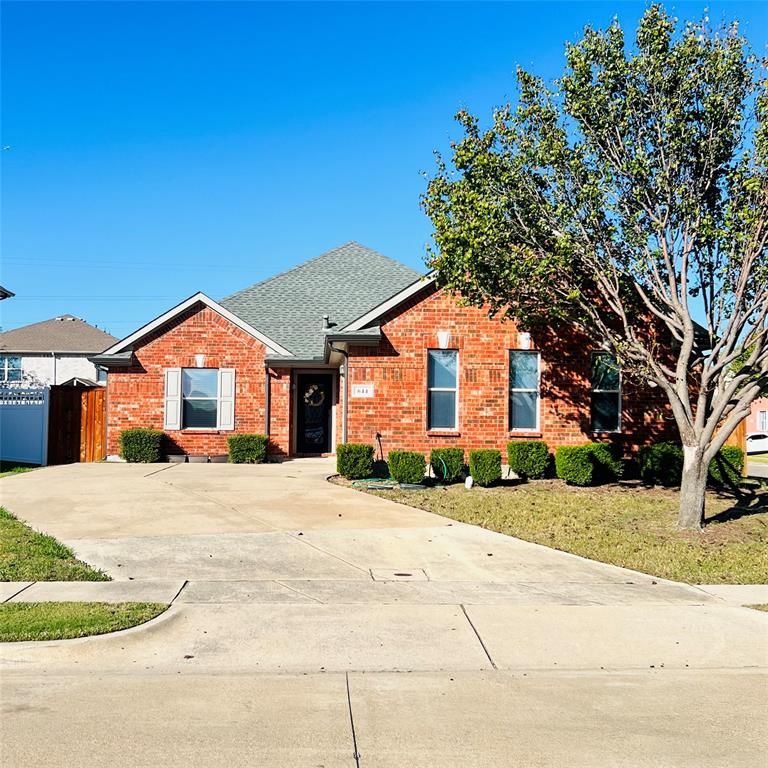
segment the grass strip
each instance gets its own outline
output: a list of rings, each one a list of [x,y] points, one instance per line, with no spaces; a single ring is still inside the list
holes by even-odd
[[[168,606],[164,604],[133,602],[116,603],[84,602],[41,602],[37,603],[5,603],[0,605],[0,642],[59,640],[98,635],[125,629],[145,623],[163,612]]]
[[[85,563],[77,559],[71,549],[62,544],[52,537],[35,531],[20,521],[4,508],[0,507],[0,581],[109,581],[109,577],[101,571],[94,569]]]

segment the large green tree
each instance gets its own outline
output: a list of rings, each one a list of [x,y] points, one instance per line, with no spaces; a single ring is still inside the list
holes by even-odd
[[[753,56],[736,23],[714,31],[706,21],[680,25],[656,4],[645,11],[631,45],[617,21],[604,30],[586,28],[580,41],[566,46],[565,74],[552,85],[518,69],[518,102],[496,110],[488,129],[465,110],[457,114],[464,136],[452,145],[451,162],[441,159],[422,202],[435,228],[431,261],[441,285],[460,294],[467,302],[513,318],[529,331],[541,323],[573,323],[612,349],[626,373],[661,387],[668,397],[685,451],[679,525],[699,529],[703,522],[707,467],[768,381],[768,99],[764,62]]]

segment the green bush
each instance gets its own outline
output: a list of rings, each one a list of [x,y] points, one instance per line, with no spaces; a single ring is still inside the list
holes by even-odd
[[[712,485],[719,486],[724,486],[737,487],[741,481],[745,458],[743,450],[736,446],[724,446],[710,463],[708,471],[709,480]]]
[[[521,441],[512,441],[507,444],[507,452],[508,464],[511,470],[520,477],[525,479],[530,478],[536,479],[544,476],[548,468],[550,459],[549,450],[547,443],[539,440],[525,440]]]
[[[563,479],[568,485],[588,486],[593,484],[595,468],[590,453],[585,446],[561,446],[556,449],[555,456],[555,465],[557,477]]]
[[[417,452],[397,450],[392,450],[388,456],[388,463],[391,475],[400,483],[413,484],[418,484],[423,482],[425,476],[426,464],[425,458],[423,454]]]
[[[237,434],[228,437],[229,462],[238,464],[247,463],[263,463],[266,459],[268,440],[267,435],[257,434]]]
[[[481,486],[488,486],[497,481],[501,478],[501,452],[496,449],[476,449],[469,452],[469,470],[474,482]]]
[[[374,446],[366,444],[349,443],[337,445],[337,473],[348,479],[363,479],[372,477],[374,470]]]
[[[430,463],[435,476],[440,481],[444,483],[449,483],[456,482],[461,476],[464,466],[464,448],[455,448],[447,447],[445,448],[435,448],[430,451]]]
[[[122,431],[119,438],[120,448],[120,455],[129,463],[150,463],[159,462],[161,457],[161,443],[163,436],[163,432],[159,430],[146,428],[135,428]]]
[[[591,443],[580,446],[562,446],[557,449],[555,456],[556,475],[570,485],[587,486],[616,481],[623,474],[623,463],[611,445],[606,443]]]
[[[676,487],[680,485],[683,467],[683,450],[680,444],[672,442],[660,442],[641,448],[638,453],[638,462],[641,480],[645,485],[658,485],[668,487]]]
[[[617,446],[607,443],[591,443],[586,446],[591,455],[595,468],[594,483],[599,484],[614,482],[622,477],[623,473],[623,463]]]
[[[681,484],[684,461],[684,452],[681,444],[672,442],[662,442],[642,448],[637,455],[643,482],[649,485],[658,485],[677,488]],[[716,487],[728,486],[736,487],[741,481],[745,458],[743,450],[736,446],[724,446],[710,463],[708,470],[708,483]]]

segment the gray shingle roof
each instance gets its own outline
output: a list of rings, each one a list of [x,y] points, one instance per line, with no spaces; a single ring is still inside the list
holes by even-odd
[[[223,306],[300,358],[321,357],[324,350],[323,316],[328,315],[334,329],[340,329],[421,278],[421,273],[355,242],[350,242],[221,300]]]
[[[108,348],[117,341],[115,337],[71,315],[65,315],[36,323],[0,333],[0,350],[6,352],[75,352],[96,353]]]

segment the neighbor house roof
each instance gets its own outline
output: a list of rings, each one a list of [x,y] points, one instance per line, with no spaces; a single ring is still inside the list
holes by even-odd
[[[6,299],[14,296],[15,294],[12,292],[6,289],[2,286],[0,286],[0,300]]]
[[[114,336],[70,314],[58,317],[0,333],[0,350],[7,352],[24,353],[89,353],[100,352],[117,340]]]
[[[338,331],[421,279],[421,273],[355,242],[350,242],[221,300],[220,304],[289,350],[294,357],[304,359],[321,358],[325,352],[325,339],[329,332]],[[329,317],[331,329],[323,328],[324,315]]]

